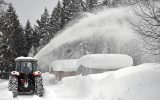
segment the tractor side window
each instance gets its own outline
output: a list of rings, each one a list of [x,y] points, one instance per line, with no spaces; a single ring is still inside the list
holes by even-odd
[[[16,62],[16,71],[20,72],[21,68],[20,67],[20,62]]]
[[[38,67],[37,62],[33,62],[33,71],[37,71],[38,70],[37,67],[37,65]]]

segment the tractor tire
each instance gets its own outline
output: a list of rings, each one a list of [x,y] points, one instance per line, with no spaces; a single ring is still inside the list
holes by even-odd
[[[13,96],[13,97],[17,97],[18,95],[18,79],[15,77],[13,77],[12,80],[12,90],[11,88]]]
[[[12,91],[12,78],[14,77],[10,76],[9,78],[8,89],[10,91]]]
[[[43,84],[43,80],[41,76],[37,76],[39,77],[35,77],[35,90],[36,94],[40,97],[43,96],[44,91]]]

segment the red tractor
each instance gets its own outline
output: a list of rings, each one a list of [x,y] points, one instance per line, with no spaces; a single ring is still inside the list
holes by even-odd
[[[31,94],[35,93],[41,97],[42,95],[43,97],[44,90],[43,86],[43,82],[42,78],[41,73],[42,72],[38,71],[37,60],[35,58],[29,57],[19,57],[15,59],[16,64],[16,68],[14,72],[13,70],[11,73],[11,75],[9,79],[9,85],[8,87],[11,92],[12,90],[13,96],[14,97],[18,96],[18,94]]]

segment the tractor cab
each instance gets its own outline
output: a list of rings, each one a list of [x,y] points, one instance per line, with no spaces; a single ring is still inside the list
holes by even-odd
[[[23,74],[30,74],[34,72],[38,71],[38,66],[37,61],[39,61],[35,59],[30,57],[19,57],[15,59],[16,64],[16,68],[15,71],[16,71]]]
[[[13,94],[14,98],[15,97],[19,94],[30,94],[35,93],[40,96],[44,95],[43,94],[44,88],[43,90],[43,85],[41,73],[42,72],[38,71],[38,66],[37,62],[38,60],[34,58],[30,57],[19,57],[15,59],[16,64],[15,71],[12,71],[11,73],[11,77],[9,79],[9,90],[11,90]]]

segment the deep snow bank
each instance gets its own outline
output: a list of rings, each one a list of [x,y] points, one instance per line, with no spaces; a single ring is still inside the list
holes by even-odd
[[[55,79],[55,78],[54,74],[49,74],[47,71],[46,73],[42,73],[43,83],[46,87],[48,85],[52,85],[56,84]]]
[[[160,93],[160,64],[145,64],[134,67],[126,68],[116,71],[112,73],[112,77],[108,79],[109,78],[104,78],[102,81],[100,88],[101,93],[99,94],[99,98],[103,98],[103,100],[159,100],[160,98],[159,91]]]
[[[160,94],[159,96],[160,90],[160,64],[142,64],[142,65],[125,68],[115,71],[107,73],[98,74],[85,76],[78,76],[65,78],[63,79],[61,84],[58,85],[59,87],[57,94],[66,94],[64,95],[59,95],[59,97],[76,98],[90,97],[91,98],[87,100],[159,100],[160,98]]]

